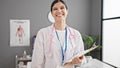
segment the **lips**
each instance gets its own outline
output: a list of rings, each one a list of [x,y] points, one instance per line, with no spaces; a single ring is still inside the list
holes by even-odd
[[[56,17],[61,17],[65,15],[63,14],[60,14],[56,15]]]
[[[62,17],[62,15],[55,15],[58,17]]]

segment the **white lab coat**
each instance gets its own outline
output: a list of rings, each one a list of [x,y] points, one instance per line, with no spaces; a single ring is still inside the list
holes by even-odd
[[[57,68],[58,65],[59,67],[62,63],[62,59],[61,50],[59,45],[60,45],[58,41],[57,37],[55,33],[55,29],[54,31],[52,31],[53,25],[49,26],[45,28],[40,29],[38,33],[34,44],[34,48],[32,58],[32,68]],[[79,32],[76,30],[70,27],[68,27],[69,31],[68,29],[68,35],[70,39],[68,41],[68,45],[65,56],[64,63],[71,61],[71,58],[76,54],[81,51],[81,52],[84,51],[84,47],[82,38]],[[50,38],[52,32],[53,35],[52,40],[52,47],[51,54],[52,52],[52,57],[49,56],[50,39]],[[73,64],[72,66],[69,67],[70,68],[74,68]],[[67,68],[67,67],[63,67],[63,68]],[[84,62],[85,61],[81,62],[84,63]]]

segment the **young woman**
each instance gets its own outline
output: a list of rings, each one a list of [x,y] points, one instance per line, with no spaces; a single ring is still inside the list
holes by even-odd
[[[38,33],[35,41],[33,54],[32,59],[32,68],[74,68],[75,65],[79,65],[84,63],[85,61],[85,60],[84,56],[79,57],[75,57],[73,56],[79,53],[84,51],[84,47],[82,38],[80,33],[76,30],[68,26],[67,27],[66,20],[68,12],[68,10],[67,6],[63,0],[54,0],[51,6],[51,11],[53,18],[54,16],[55,23],[50,26],[49,26],[45,28],[40,29],[40,31]]]

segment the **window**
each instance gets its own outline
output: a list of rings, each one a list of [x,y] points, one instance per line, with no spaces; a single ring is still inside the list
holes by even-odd
[[[103,0],[103,11],[102,26],[102,42],[103,48],[102,55],[103,61],[116,67],[120,67],[120,52],[119,54],[120,50],[120,0]]]

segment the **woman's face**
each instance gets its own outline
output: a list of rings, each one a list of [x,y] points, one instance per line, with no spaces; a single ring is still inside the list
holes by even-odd
[[[64,4],[60,2],[56,3],[52,8],[52,14],[55,20],[56,21],[60,21],[64,20],[64,22],[67,16],[68,12]]]

